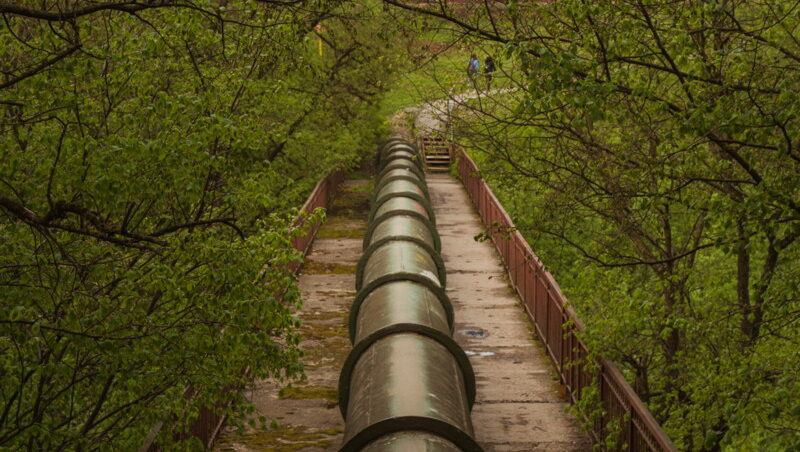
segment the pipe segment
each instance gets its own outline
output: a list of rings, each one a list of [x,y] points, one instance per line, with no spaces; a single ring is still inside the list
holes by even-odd
[[[396,170],[402,170],[414,175],[426,186],[427,186],[424,175],[424,169],[409,160],[401,159],[397,159],[390,162],[381,170],[376,179],[379,183],[388,172]]]
[[[398,161],[402,163],[407,163],[417,168],[421,168],[421,164],[418,156],[409,151],[405,150],[401,150],[393,152],[385,157],[382,161],[380,171],[381,171],[393,163]]]
[[[356,269],[356,291],[368,291],[388,281],[400,279],[407,279],[420,282],[432,282],[434,286],[442,289],[446,288],[446,272],[443,261],[438,253],[432,252],[415,242],[404,240],[392,240],[376,248],[369,255],[365,254],[360,258]]]
[[[473,433],[461,370],[451,351],[436,340],[416,333],[396,333],[377,340],[361,353],[354,365],[349,379],[356,390],[347,393],[348,403],[344,410],[347,421],[343,452],[358,451],[374,440],[391,433],[410,430],[419,430],[432,433],[456,445],[463,451],[482,451],[472,438]]]
[[[408,153],[412,155],[415,163],[421,166],[422,162],[422,157],[420,152],[416,149],[406,145],[398,145],[386,149],[378,155],[377,166],[378,170],[382,169],[391,159],[391,154],[402,153]]]
[[[419,200],[431,207],[428,190],[422,188],[418,183],[404,176],[403,178],[391,180],[384,183],[379,183],[375,190],[372,201],[372,205],[378,206],[388,198],[399,196],[404,196]]]
[[[391,216],[401,214],[418,216],[425,219],[435,227],[435,217],[431,208],[423,203],[414,199],[405,197],[397,197],[388,199],[379,206],[373,206],[370,212],[369,219],[370,224],[377,221],[385,216]]]
[[[376,219],[379,213],[385,213],[389,211],[398,210],[391,207],[382,210],[383,205],[393,199],[400,198],[406,198],[417,202],[421,208],[425,211],[426,216],[435,224],[435,215],[432,206],[423,193],[421,194],[411,183],[405,184],[393,184],[379,196],[374,200],[368,219],[369,224]]]
[[[359,384],[355,384],[354,373],[361,359],[368,355],[381,341],[386,340],[392,341],[401,336],[408,335],[415,341],[426,343],[425,347],[433,347],[428,343],[433,342],[446,349],[450,360],[456,366],[447,369],[456,373],[462,377],[457,389],[459,398],[466,401],[467,413],[471,411],[476,395],[475,377],[473,369],[466,354],[449,334],[424,324],[398,322],[389,324],[371,332],[361,340],[357,342],[345,360],[340,376],[338,390],[340,411],[344,419],[349,419],[348,414],[351,401],[351,388],[356,388],[362,392],[362,388]],[[392,321],[396,319],[385,318],[376,320]],[[424,355],[419,359],[425,359]]]
[[[400,280],[389,282],[378,287],[354,303],[349,314],[348,328],[350,341],[354,344],[387,323],[383,321],[373,327],[360,320],[362,308],[365,312],[365,318],[387,318],[396,319],[391,323],[410,323],[416,319],[418,323],[423,324],[447,333],[452,334],[454,326],[454,316],[452,304],[448,297],[441,291],[437,292],[424,285],[411,281]]]
[[[419,155],[420,153],[417,147],[410,143],[405,141],[395,142],[390,141],[386,144],[379,150],[378,154],[381,159],[393,152],[399,150],[406,150],[415,154]]]
[[[398,181],[406,181],[419,187],[425,194],[426,198],[430,197],[428,187],[424,180],[408,169],[396,168],[386,173],[376,183],[373,195],[374,199],[378,192],[393,182]]]
[[[419,216],[400,214],[391,216],[388,215],[370,225],[365,234],[362,247],[365,251],[369,248],[384,243],[389,240],[398,239],[404,239],[424,243],[431,247],[437,253],[441,252],[441,241],[438,233],[432,224]]]
[[[461,452],[460,448],[451,442],[430,433],[419,431],[398,431],[386,435],[366,445],[361,451],[364,452],[403,452],[414,451],[437,452]]]
[[[474,441],[470,413],[476,389],[474,372],[466,355],[452,337],[454,325],[452,304],[445,293],[446,271],[439,252],[441,245],[418,151],[413,145],[394,139],[383,145],[378,152],[377,160],[380,171],[373,196],[368,228],[363,241],[364,252],[356,269],[356,294],[348,320],[349,336],[354,347],[345,361],[339,381],[339,406],[347,425],[341,452],[482,452],[481,447]]]

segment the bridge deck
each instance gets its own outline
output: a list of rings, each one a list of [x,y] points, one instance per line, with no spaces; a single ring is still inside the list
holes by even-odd
[[[446,174],[428,174],[428,182],[442,240],[442,253],[448,273],[448,292],[456,310],[456,339],[469,354],[477,376],[478,392],[472,415],[476,438],[486,452],[591,451],[588,436],[580,431],[574,419],[563,411],[567,405],[548,360],[533,335],[530,323],[506,280],[499,257],[490,242],[478,243],[472,238],[482,231],[482,226],[461,184]],[[305,363],[308,381],[287,389],[284,384],[267,381],[258,382],[250,395],[258,410],[255,417],[262,415],[276,423],[267,432],[246,427],[244,435],[238,435],[229,428],[217,444],[217,451],[253,452],[258,451],[337,451],[341,443],[343,422],[335,405],[335,390],[343,361],[350,348],[346,335],[346,317],[354,295],[354,270],[360,254],[372,185],[366,177],[347,180],[329,212],[327,222],[322,226],[299,279],[304,305],[300,313],[303,323]]]
[[[477,378],[477,398],[472,414],[476,438],[486,451],[592,451],[588,435],[580,430],[575,419],[564,411],[568,405],[551,365],[538,341],[534,339],[532,326],[515,294],[509,285],[498,254],[490,242],[475,242],[473,238],[484,229],[481,222],[460,182],[446,174],[428,174],[428,184],[442,242],[442,254],[447,270],[448,294],[455,307],[456,339],[470,357]]]

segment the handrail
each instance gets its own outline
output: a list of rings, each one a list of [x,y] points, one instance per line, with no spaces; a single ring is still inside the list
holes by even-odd
[[[307,220],[306,214],[310,213],[319,208],[327,207],[337,188],[345,178],[343,170],[338,170],[319,180],[292,223],[292,227],[299,227]],[[223,413],[226,406],[202,407],[195,423],[191,426],[188,435],[179,439],[186,439],[193,436],[199,439],[207,450],[210,450],[226,419]],[[322,222],[317,222],[311,226],[305,235],[292,239],[292,246],[305,257],[308,252]],[[157,422],[148,434],[144,444],[140,447],[139,452],[155,452],[161,449],[154,441],[163,426],[163,422]],[[295,275],[302,266],[302,262],[293,262],[289,267]],[[192,392],[187,388],[187,396]],[[246,368],[245,373],[250,371]]]
[[[632,452],[645,451],[673,452],[678,450],[614,363],[602,358],[595,359],[597,370],[589,369],[586,365],[589,355],[587,347],[577,336],[584,331],[584,326],[566,300],[558,284],[521,234],[516,229],[512,220],[479,172],[477,165],[461,147],[458,152],[458,174],[481,218],[489,230],[494,244],[501,256],[513,286],[520,298],[559,374],[560,378],[573,402],[581,400],[583,389],[599,382],[600,398],[604,408],[602,417],[594,423],[592,434],[596,441],[601,441],[606,435],[612,422],[621,426],[619,448]]]

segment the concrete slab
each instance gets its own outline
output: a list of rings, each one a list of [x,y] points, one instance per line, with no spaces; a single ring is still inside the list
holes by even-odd
[[[569,406],[541,344],[534,338],[531,325],[518,298],[509,285],[499,256],[490,242],[475,242],[474,237],[483,231],[483,226],[461,183],[445,174],[428,174],[428,184],[442,242],[442,254],[448,274],[447,292],[455,308],[455,338],[468,355],[475,371],[478,388],[472,415],[477,440],[487,452],[512,451],[592,451],[589,436],[581,430],[576,419],[564,410]]]

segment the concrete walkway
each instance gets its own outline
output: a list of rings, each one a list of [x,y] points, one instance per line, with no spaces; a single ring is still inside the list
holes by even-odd
[[[428,183],[442,243],[442,255],[447,271],[447,292],[454,305],[456,325],[455,338],[469,356],[475,371],[477,383],[477,396],[472,415],[477,440],[487,452],[504,451],[530,452],[547,451],[591,451],[591,443],[587,434],[581,431],[576,420],[564,411],[568,405],[551,365],[540,343],[534,338],[532,326],[515,293],[508,283],[499,255],[490,242],[477,242],[472,238],[483,231],[483,226],[460,182],[445,174],[427,174]]]
[[[343,183],[327,214],[327,219],[320,229],[300,274],[298,282],[303,301],[302,309],[297,313],[303,323],[300,329],[302,337],[301,347],[306,354],[302,359],[308,381],[291,384],[271,380],[257,381],[249,396],[257,410],[251,418],[265,416],[268,428],[246,428],[243,434],[238,434],[229,426],[217,442],[215,450],[219,452],[323,452],[338,451],[342,443],[344,423],[339,411],[337,387],[340,372],[346,357],[351,348],[347,333],[347,318],[355,293],[355,268],[361,253],[373,184],[371,175],[351,174],[350,178]]]

